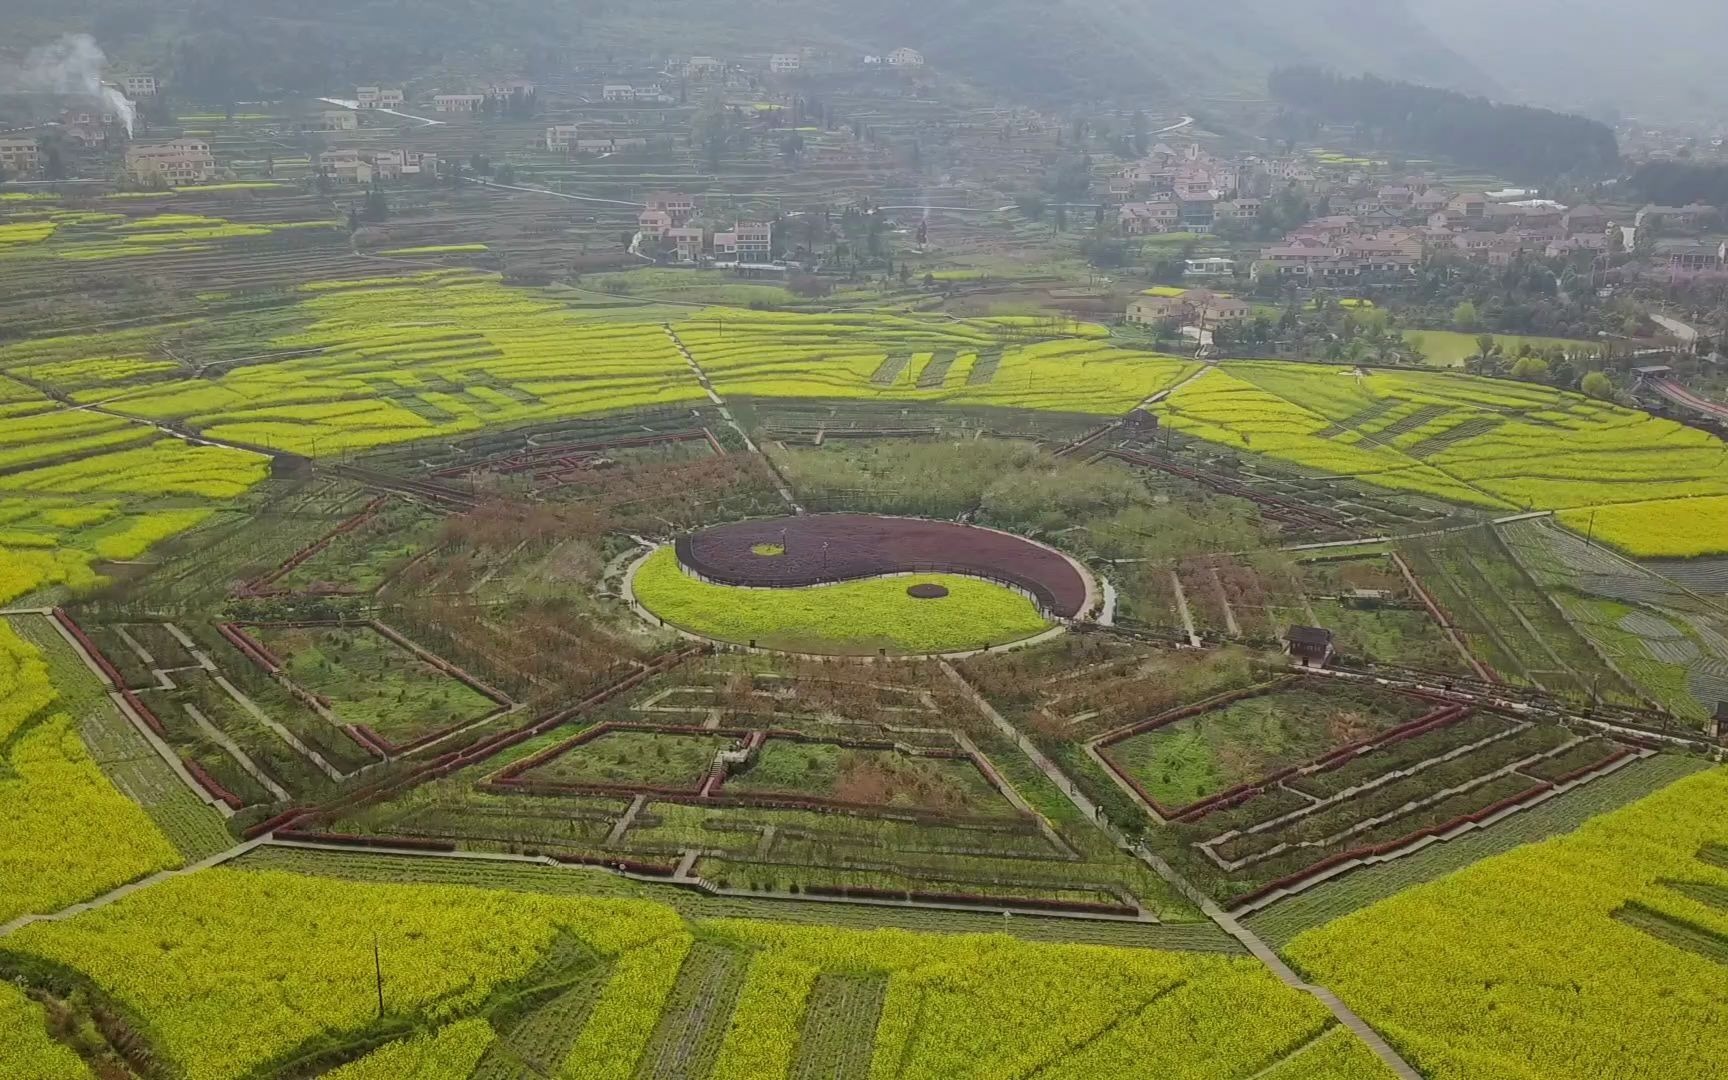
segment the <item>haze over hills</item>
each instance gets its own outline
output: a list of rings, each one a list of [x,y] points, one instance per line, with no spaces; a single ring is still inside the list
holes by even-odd
[[[1610,0],[1530,0],[1514,6],[1491,0],[1407,0],[1411,10],[1426,31],[1492,74],[1515,100],[1600,113],[1610,106],[1624,113],[1654,120],[1712,118],[1728,107],[1728,83],[1722,79],[1720,49],[1699,49],[1699,44],[1728,41],[1728,5],[1718,0],[1662,0],[1633,6]]]
[[[994,88],[1039,98],[1087,98],[1168,93],[1179,101],[1221,96],[1263,98],[1266,74],[1275,67],[1303,63],[1391,76],[1481,93],[1494,91],[1487,77],[1412,17],[1402,0],[1314,0],[1297,6],[1275,0],[1226,0],[1206,5],[1163,0],[894,0],[863,5],[837,0],[599,0],[563,5],[504,0],[482,7],[455,0],[329,2],[306,0],[289,8],[262,0],[164,5],[145,12],[122,0],[23,1],[15,18],[21,42],[69,30],[90,31],[115,55],[158,66],[168,57],[203,52],[201,42],[235,60],[236,91],[273,89],[272,78],[289,88],[288,72],[343,82],[366,78],[384,53],[422,62],[428,53],[460,54],[477,41],[523,48],[662,45],[667,51],[764,50],[807,45],[868,53],[906,44],[921,50],[939,67]],[[250,42],[261,46],[242,63],[237,59]]]

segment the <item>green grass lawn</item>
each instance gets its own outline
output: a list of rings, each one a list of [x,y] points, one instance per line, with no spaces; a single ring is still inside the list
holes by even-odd
[[[286,664],[288,676],[305,689],[328,698],[336,715],[346,723],[368,726],[390,741],[404,743],[460,722],[477,719],[496,708],[495,702],[435,668],[366,627],[319,627],[292,629],[254,628],[252,632]]]
[[[570,783],[638,784],[647,786],[696,788],[709,770],[718,752],[737,742],[729,736],[681,735],[634,731],[618,731],[607,733],[556,758],[528,774],[530,779]]]
[[[1025,596],[992,582],[956,575],[891,576],[826,586],[798,588],[740,588],[707,583],[683,574],[671,546],[652,554],[634,574],[634,591],[641,606],[670,624],[707,637],[789,651],[834,654],[870,654],[882,649],[901,654],[957,652],[1011,642],[1035,635],[1051,625]],[[943,585],[950,593],[939,599],[916,599],[906,589],[919,582]]]
[[[1462,367],[1466,359],[1476,353],[1478,334],[1455,331],[1427,330],[1408,330],[1405,335],[1407,341],[1419,340],[1427,365],[1441,367]],[[1527,343],[1536,348],[1545,349],[1557,346],[1573,349],[1595,349],[1597,344],[1588,341],[1507,334],[1493,334],[1494,339],[1501,345],[1508,357],[1515,356],[1521,345]]]
[[[767,742],[750,768],[727,781],[727,793],[786,793],[854,802],[978,813],[985,809],[1007,812],[1008,806],[969,760],[918,757],[887,750],[849,748],[827,743],[803,743],[777,739]]]

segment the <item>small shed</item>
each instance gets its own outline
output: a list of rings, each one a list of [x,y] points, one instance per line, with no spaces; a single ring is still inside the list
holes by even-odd
[[[1632,370],[1641,378],[1665,378],[1672,374],[1672,367],[1665,365],[1651,365],[1637,367]]]
[[[1157,415],[1144,408],[1136,408],[1128,414],[1126,421],[1127,428],[1133,431],[1148,432],[1156,432],[1160,424]]]
[[[1332,656],[1334,648],[1334,633],[1326,628],[1303,626],[1291,626],[1285,634],[1286,652],[1305,666],[1324,666]]]

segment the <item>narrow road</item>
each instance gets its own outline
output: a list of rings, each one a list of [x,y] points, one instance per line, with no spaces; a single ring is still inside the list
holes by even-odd
[[[413,115],[390,109],[377,108],[365,111],[395,116],[415,121],[424,126],[445,126],[447,122]],[[325,97],[317,99],[325,103],[339,106],[356,112],[360,112],[358,101],[346,99],[337,99]]]
[[[781,479],[778,471],[760,448],[736,420],[724,399],[714,387],[706,373],[669,323],[663,323],[663,328],[669,339],[684,359],[712,403],[716,405],[722,418],[740,437],[748,450],[762,458],[774,480],[775,487],[782,499],[795,514],[802,515],[805,511]]]
[[[1654,313],[1650,313],[1648,317],[1687,346],[1691,346],[1695,344],[1699,336],[1698,330],[1686,323],[1665,315]]]
[[[1082,813],[1099,824],[1125,850],[1136,855],[1267,967],[1287,986],[1315,997],[1345,1026],[1351,1030],[1402,1080],[1423,1079],[1386,1041],[1328,989],[1305,982],[1268,945],[1190,883],[1164,861],[1140,845],[1132,845],[1106,821],[1097,805],[1079,791],[1072,781],[1022,733],[1010,723],[945,660],[939,666],[1004,736],[1009,737]]]
[[[268,841],[268,836],[245,842],[193,864],[178,869],[161,871],[121,886],[90,900],[77,903],[53,913],[25,915],[0,926],[0,938],[34,923],[62,921],[86,912],[107,906],[136,892],[172,878],[193,874],[222,864],[244,855]]]

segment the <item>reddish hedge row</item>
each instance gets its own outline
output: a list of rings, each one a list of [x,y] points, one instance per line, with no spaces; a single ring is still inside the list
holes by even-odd
[[[1255,901],[1273,892],[1299,884],[1343,863],[1390,854],[1429,837],[1442,835],[1467,824],[1478,824],[1500,812],[1527,802],[1557,787],[1558,783],[1542,781],[1524,791],[1500,800],[1481,809],[1380,844],[1360,847],[1337,853],[1231,900],[1228,906],[1235,908]]]
[[[167,738],[167,731],[159,717],[130,689],[118,670],[76,621],[63,608],[55,607],[52,615],[77,641],[80,646],[98,667],[114,689],[147,727],[160,738]]]
[[[341,729],[355,742],[368,752],[378,757],[387,758],[393,756],[394,747],[389,741],[378,735],[369,727],[364,725],[344,724]]]
[[[550,858],[559,863],[613,868],[621,871],[650,876],[671,877],[676,874],[676,866],[623,859],[607,856],[572,854],[551,854]]]
[[[182,755],[181,760],[188,773],[212,796],[235,810],[242,809],[245,804],[238,796],[219,782],[197,761],[191,757]]]
[[[397,631],[374,619],[367,622],[368,626],[380,635],[446,674],[460,681],[500,706],[509,707],[514,703],[508,696],[490,686],[471,674],[411,641]]]
[[[1215,812],[1240,806],[1273,785],[1298,774],[1323,772],[1338,768],[1364,753],[1455,723],[1471,711],[1459,705],[1436,710],[1416,719],[1374,735],[1355,740],[1311,761],[1297,764],[1206,798],[1174,812],[1173,821],[1191,825]],[[1132,777],[1125,777],[1139,790],[1144,791]]]
[[[280,660],[264,646],[242,630],[238,624],[226,622],[216,624],[216,628],[220,634],[245,656],[269,674],[277,675],[284,666]]]
[[[657,801],[699,806],[789,810],[822,813],[850,813],[923,824],[961,827],[968,826],[997,826],[1026,819],[1026,815],[1017,813],[1011,818],[960,814],[793,795],[735,795],[720,791],[704,796],[699,788],[672,788],[648,785],[589,783],[571,783],[494,778],[484,783],[482,789],[491,793],[554,796],[632,797],[638,795],[650,795]]]
[[[464,475],[483,470],[508,474],[556,463],[571,455],[594,453],[609,449],[629,449],[669,443],[707,439],[720,455],[725,453],[708,429],[703,429],[560,444],[518,451],[501,456],[437,470],[431,475],[442,478]]]
[[[281,840],[369,848],[396,848],[427,851],[452,852],[458,850],[454,842],[414,837],[344,834],[293,830],[277,830],[275,837]]]
[[[863,887],[811,885],[804,888],[804,892],[811,895],[861,899],[880,899],[999,908],[1011,908],[1032,911],[1054,911],[1138,917],[1138,910],[1129,906],[1092,902],[992,896],[982,894],[930,892]]]
[[[338,525],[328,533],[304,546],[279,564],[276,568],[257,578],[243,584],[236,592],[240,597],[257,597],[266,594],[264,589],[294,570],[331,544],[339,537],[359,527],[372,519],[388,499],[389,495],[378,495],[356,514]]]

